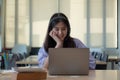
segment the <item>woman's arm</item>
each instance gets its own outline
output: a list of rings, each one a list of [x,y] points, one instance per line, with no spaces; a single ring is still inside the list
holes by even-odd
[[[90,54],[89,61],[89,69],[95,69],[96,65],[96,61],[94,57]]]
[[[89,61],[89,69],[95,69],[96,65],[96,62],[94,57],[90,54]],[[76,48],[88,48],[78,39],[74,39],[75,45],[76,43]]]
[[[63,47],[63,41],[58,35],[56,31],[54,31],[54,29],[51,31],[50,31],[49,35],[55,40],[56,44],[55,48],[59,48]]]
[[[39,67],[44,68],[46,63],[45,63],[48,56],[47,52],[45,51],[44,47],[42,47],[39,49],[38,56]]]

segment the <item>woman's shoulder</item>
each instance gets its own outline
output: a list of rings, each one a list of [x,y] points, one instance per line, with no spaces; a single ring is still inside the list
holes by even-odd
[[[77,48],[86,48],[86,47],[81,40],[77,38],[73,38],[73,40],[75,43]]]
[[[45,46],[41,46],[39,50],[39,52],[42,52],[47,53],[44,47]]]
[[[73,38],[73,40],[76,44],[76,42],[82,42],[77,38]]]
[[[44,50],[44,47],[42,45],[39,50]]]

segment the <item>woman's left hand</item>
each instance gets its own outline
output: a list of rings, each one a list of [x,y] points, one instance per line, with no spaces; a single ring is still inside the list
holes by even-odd
[[[52,32],[51,30],[49,34],[56,42],[56,47],[54,48],[58,48],[63,46],[63,40],[60,39],[56,32],[52,30]]]

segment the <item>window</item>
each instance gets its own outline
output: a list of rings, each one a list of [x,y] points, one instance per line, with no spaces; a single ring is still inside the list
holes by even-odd
[[[56,12],[57,12],[58,7],[57,4],[57,0],[32,0],[32,25],[33,23],[32,29],[32,33],[33,31],[32,36],[32,46],[34,47],[38,47],[43,45],[41,44],[43,44],[47,29],[49,20],[52,14]]]
[[[17,32],[18,30],[17,35],[17,40],[18,38],[17,43],[29,45],[29,38],[30,34],[29,33],[30,29],[29,24],[30,26],[29,21],[29,0],[18,0],[18,17],[17,15],[18,19],[18,23],[17,21],[18,25],[17,23],[18,28],[16,29],[18,29]]]
[[[5,31],[5,43],[6,45],[4,46],[9,47],[13,47],[14,46],[15,38],[15,0],[7,0],[6,3],[6,20],[5,18],[6,22],[5,20],[6,25],[5,28],[6,26]]]
[[[71,36],[78,38],[89,47],[94,47],[113,48],[117,48],[117,0],[49,0],[7,0],[6,3],[6,18],[5,39],[6,47],[12,47],[17,43],[21,43],[32,46],[33,47],[39,47],[43,44],[47,29],[49,20],[52,14],[56,12],[62,12],[66,14],[69,19],[71,26]],[[17,3],[16,5],[14,4]],[[30,13],[31,11],[31,15]]]

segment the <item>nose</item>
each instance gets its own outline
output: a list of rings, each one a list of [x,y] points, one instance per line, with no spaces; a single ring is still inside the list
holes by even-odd
[[[59,30],[59,35],[63,34],[62,30]]]

